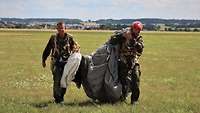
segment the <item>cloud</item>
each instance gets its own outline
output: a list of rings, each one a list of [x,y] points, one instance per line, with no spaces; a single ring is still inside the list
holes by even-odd
[[[200,19],[200,15],[199,14],[200,10],[199,3],[200,5],[200,0],[100,0],[70,0],[72,1],[66,0],[12,0],[0,0],[0,17],[55,17],[60,18],[58,17],[71,18],[87,18],[91,19],[108,18],[139,18],[143,17],[148,18],[171,18]]]
[[[10,3],[6,0],[1,0],[0,3],[0,16],[3,16],[8,17],[6,16],[10,17],[9,16],[15,17],[13,16],[19,16],[23,14],[25,9],[24,10],[24,5],[25,5],[23,1],[18,0],[14,1],[11,2],[13,3]]]

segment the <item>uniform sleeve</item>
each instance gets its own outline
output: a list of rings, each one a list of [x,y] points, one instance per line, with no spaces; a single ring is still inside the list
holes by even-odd
[[[76,52],[80,52],[80,46],[77,42],[73,40],[73,39],[72,37],[72,41],[70,45],[70,48],[73,53]],[[72,45],[72,46],[71,47],[71,45]]]
[[[42,57],[42,62],[45,62],[48,56],[49,56],[52,49],[53,48],[54,36],[52,35],[47,44],[43,52]]]
[[[139,56],[142,55],[143,50],[144,46],[144,42],[142,37],[140,36],[138,40],[136,40],[136,44],[135,47],[137,52]]]

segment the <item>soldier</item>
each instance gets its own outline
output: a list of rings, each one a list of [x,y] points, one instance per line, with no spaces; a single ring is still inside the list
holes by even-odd
[[[143,29],[143,26],[141,22],[137,21],[136,21],[132,23],[131,26],[121,31],[115,33],[111,38],[109,42],[112,46],[113,43],[114,45],[118,44],[119,46],[119,60],[118,64],[119,72],[119,78],[121,82],[123,87],[122,92],[123,93],[122,100],[125,100],[127,96],[129,88],[132,92],[131,99],[131,103],[133,104],[137,102],[140,94],[140,90],[139,87],[141,71],[140,72],[139,58],[142,54],[144,46],[142,36],[139,35],[141,30]]]
[[[55,100],[55,103],[63,103],[64,101],[64,95],[66,91],[66,87],[62,87],[60,86],[61,78],[63,73],[64,67],[70,67],[67,65],[71,65],[71,66],[75,65],[80,64],[81,56],[79,52],[78,54],[79,48],[76,42],[74,41],[72,36],[68,33],[65,33],[65,24],[62,22],[58,22],[57,25],[57,32],[56,34],[51,36],[48,42],[46,47],[43,52],[42,59],[42,65],[44,69],[46,66],[46,62],[45,62],[47,58],[50,54],[51,52],[51,69],[53,76],[53,96]],[[72,62],[68,61],[68,59],[71,55],[72,58],[79,59]],[[70,62],[72,64],[70,64],[66,62]],[[75,53],[77,54],[72,54]],[[74,71],[76,71],[75,69]]]

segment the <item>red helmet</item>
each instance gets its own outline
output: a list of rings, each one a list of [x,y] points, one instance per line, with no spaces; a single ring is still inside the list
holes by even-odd
[[[131,29],[133,29],[141,31],[143,29],[143,25],[140,21],[136,21],[131,24]]]

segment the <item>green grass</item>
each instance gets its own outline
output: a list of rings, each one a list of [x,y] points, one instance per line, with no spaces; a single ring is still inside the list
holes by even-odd
[[[127,103],[105,104],[95,104],[87,97],[82,89],[77,89],[74,84],[70,86],[65,96],[65,102],[63,106],[57,105],[50,102],[52,99],[52,76],[49,67],[49,59],[47,68],[43,69],[41,65],[41,55],[44,48],[45,47],[50,36],[54,32],[24,31],[1,31],[0,32],[0,113],[64,113],[139,113],[200,113],[200,58],[199,60],[200,52],[200,48],[199,44],[200,40],[200,33],[180,33],[174,32],[170,33],[164,32],[144,32],[142,33],[145,43],[144,53],[140,60],[142,72],[141,81],[141,95],[139,104],[135,106],[130,105],[130,96],[128,99]],[[74,36],[76,41],[81,45],[81,54],[89,54],[106,41],[112,33],[110,32],[81,32],[75,31],[70,33]]]

